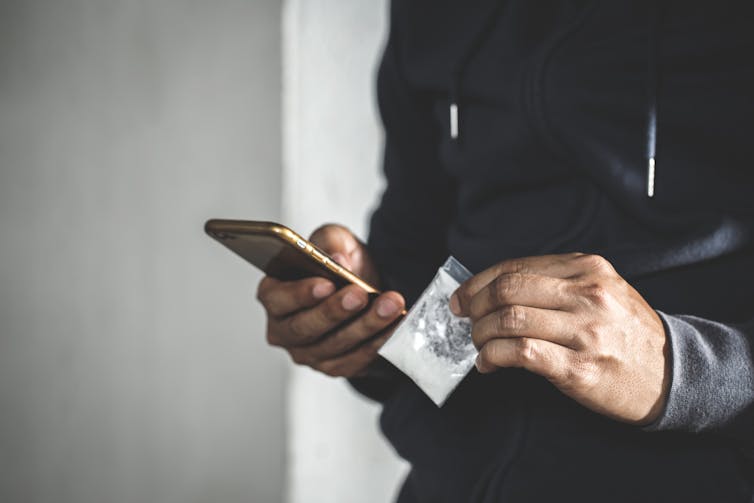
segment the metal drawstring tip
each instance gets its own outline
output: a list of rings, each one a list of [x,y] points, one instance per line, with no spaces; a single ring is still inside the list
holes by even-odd
[[[648,161],[647,182],[647,196],[651,198],[654,196],[655,176],[655,157],[650,157]]]
[[[458,105],[455,103],[451,103],[449,108],[450,116],[450,137],[454,140],[458,138]]]

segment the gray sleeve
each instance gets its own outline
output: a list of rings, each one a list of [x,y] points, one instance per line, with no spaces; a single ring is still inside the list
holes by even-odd
[[[716,432],[742,442],[741,446],[747,450],[754,449],[754,320],[742,325],[728,325],[692,316],[680,315],[669,315],[658,312],[664,323],[670,347],[672,370],[672,379],[668,401],[662,415],[646,429],[655,431],[676,430],[695,432]]]

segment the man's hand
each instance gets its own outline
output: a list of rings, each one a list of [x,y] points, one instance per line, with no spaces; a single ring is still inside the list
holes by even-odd
[[[476,365],[480,372],[491,372],[501,367],[521,367],[545,377],[564,393],[588,408],[618,420],[636,424],[648,424],[659,416],[667,398],[669,384],[668,351],[664,327],[658,315],[646,302],[614,269],[609,262],[597,255],[569,254],[532,257],[502,262],[474,276],[462,284],[451,299],[451,310],[458,315],[470,317],[473,323],[472,338],[480,352]]]
[[[321,277],[285,282],[266,276],[259,284],[257,296],[267,312],[267,339],[270,345],[283,347],[296,363],[306,365],[331,376],[353,377],[363,375],[369,365],[377,357],[377,351],[391,334],[390,327],[406,306],[403,297],[396,292],[384,292],[366,309],[369,300],[366,292],[356,285],[349,285],[336,291],[334,283]],[[310,240],[329,254],[341,265],[349,269],[374,286],[379,287],[379,277],[364,245],[343,226],[325,225],[314,232]]]

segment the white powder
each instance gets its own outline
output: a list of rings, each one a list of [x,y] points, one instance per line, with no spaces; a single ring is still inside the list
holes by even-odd
[[[472,275],[452,257],[450,257],[389,339],[378,352],[407,375],[440,407],[449,395],[470,370],[474,364],[477,353],[471,339],[471,325],[469,319],[456,317],[449,311],[449,299],[460,283]]]

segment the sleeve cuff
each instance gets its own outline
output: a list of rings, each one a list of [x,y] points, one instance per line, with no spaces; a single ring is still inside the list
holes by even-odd
[[[671,361],[671,384],[665,409],[653,423],[643,428],[648,431],[666,431],[671,430],[693,432],[709,431],[724,428],[751,407],[754,390],[754,368],[751,351],[743,334],[732,327],[690,316],[671,316],[658,311],[665,327]]]

